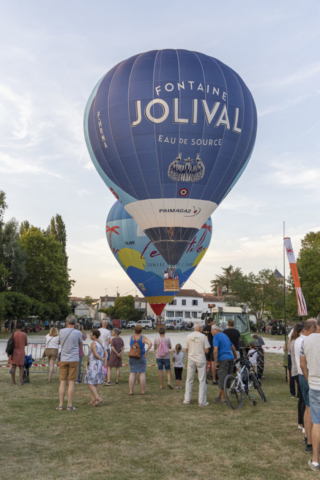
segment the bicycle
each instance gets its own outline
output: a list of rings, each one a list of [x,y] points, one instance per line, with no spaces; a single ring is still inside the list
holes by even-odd
[[[263,402],[266,402],[266,398],[262,389],[260,381],[253,370],[253,367],[248,356],[244,356],[234,362],[235,366],[239,362],[241,366],[241,369],[237,369],[236,374],[228,374],[224,382],[224,391],[227,403],[233,409],[238,409],[242,408],[244,395],[247,395],[252,401],[254,406],[258,405],[254,398],[250,396],[250,388],[254,387],[258,392]],[[251,381],[253,385],[249,385]],[[253,353],[249,356],[255,355]]]

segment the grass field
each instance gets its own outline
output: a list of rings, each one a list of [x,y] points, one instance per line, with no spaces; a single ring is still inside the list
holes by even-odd
[[[301,434],[297,427],[297,401],[290,398],[288,388],[284,381],[283,367],[274,364],[280,362],[277,354],[266,354],[266,375],[263,386],[267,399],[265,404],[256,396],[258,404],[255,408],[246,398],[242,410],[232,411],[228,406],[212,404],[217,392],[217,387],[208,385],[208,400],[211,404],[205,408],[198,408],[196,380],[191,406],[183,405],[183,390],[159,390],[157,369],[151,366],[147,370],[147,396],[141,396],[138,384],[133,397],[128,396],[128,367],[122,368],[119,386],[115,386],[113,377],[111,387],[101,387],[102,405],[97,408],[87,406],[90,396],[86,384],[76,385],[74,405],[80,409],[74,412],[57,412],[59,380],[55,375],[52,385],[47,382],[47,374],[31,374],[31,383],[22,387],[10,385],[9,369],[0,368],[1,393],[1,419],[0,456],[1,478],[8,480],[53,480],[57,479],[124,480],[146,479],[151,480],[194,480],[203,479],[228,480],[235,479],[258,480],[262,479],[285,480],[314,478],[315,474],[309,470],[307,462],[311,456],[303,451]],[[148,364],[154,363],[154,353],[149,353]]]

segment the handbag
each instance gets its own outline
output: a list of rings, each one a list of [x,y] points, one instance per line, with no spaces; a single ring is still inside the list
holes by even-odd
[[[48,346],[46,346],[46,347],[42,356],[42,359],[44,359],[48,356],[47,353]],[[52,339],[51,337],[48,343],[48,344],[49,346],[49,344]]]
[[[14,347],[14,331],[11,336],[8,340],[6,350],[6,352],[8,356],[13,355]]]
[[[139,340],[134,340],[134,342],[130,349],[129,353],[129,357],[132,358],[140,359],[141,357],[141,349],[139,344]]]
[[[63,348],[64,345],[67,339],[74,329],[71,329],[71,331],[65,339],[61,347],[61,350],[58,355],[58,360],[60,363],[61,359],[61,355]]]

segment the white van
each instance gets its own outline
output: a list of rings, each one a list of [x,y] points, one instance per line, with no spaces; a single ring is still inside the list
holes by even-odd
[[[166,320],[165,323],[166,326],[174,326],[172,327],[176,330],[181,330],[185,323],[183,318],[179,317],[180,318],[171,318]]]

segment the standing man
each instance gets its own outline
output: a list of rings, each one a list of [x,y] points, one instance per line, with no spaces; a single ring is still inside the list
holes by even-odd
[[[210,362],[212,377],[212,385],[217,385],[216,376],[215,377],[216,374],[214,368],[213,348],[212,341],[213,343],[213,338],[211,332],[211,328],[213,324],[215,324],[214,320],[211,316],[208,320],[208,324],[204,327],[203,332],[206,336],[210,345],[209,353],[206,355],[206,359],[209,363]]]
[[[240,358],[240,347],[239,349],[240,331],[235,328],[234,327],[234,320],[229,318],[228,323],[228,328],[223,331],[224,334],[228,337],[235,348],[235,349],[237,353],[237,358]]]
[[[219,377],[218,375],[219,395],[215,399],[215,403],[220,404],[227,404],[224,392],[224,381],[229,372],[230,362],[237,358],[237,353],[235,348],[229,338],[225,334],[221,332],[219,327],[213,324],[212,330],[214,353],[214,371],[219,363]]]
[[[100,331],[100,338],[105,349],[107,353],[107,362],[109,361],[110,355],[111,334],[110,330],[106,329],[108,324],[107,320],[103,320],[101,324],[101,328],[97,329]],[[110,386],[112,382],[108,383],[107,380],[107,375],[105,375],[104,380],[104,386]]]
[[[187,377],[186,382],[184,404],[190,404],[191,396],[196,369],[198,373],[199,387],[199,393],[198,406],[208,406],[209,404],[206,397],[207,392],[206,377],[206,355],[209,351],[210,345],[207,338],[202,332],[202,326],[198,321],[194,326],[194,331],[186,337],[186,350],[188,354]]]
[[[294,347],[296,364],[299,376],[299,383],[302,395],[306,406],[304,416],[305,440],[305,451],[311,453],[312,451],[312,436],[311,438],[312,425],[310,409],[309,394],[309,386],[303,374],[301,367],[301,358],[300,353],[304,342],[307,337],[316,331],[316,321],[313,319],[309,319],[304,322],[304,329],[302,334],[296,339]]]
[[[59,335],[59,342],[61,346],[61,360],[59,364],[60,385],[59,392],[59,405],[55,410],[63,410],[63,406],[66,389],[67,380],[69,381],[68,390],[68,395],[67,410],[72,411],[77,409],[73,406],[73,401],[75,382],[78,376],[79,362],[79,348],[82,348],[82,336],[80,332],[74,328],[76,324],[76,317],[73,315],[69,315],[66,319],[66,328],[60,330]]]
[[[311,334],[305,338],[300,350],[300,365],[305,379],[309,385],[309,396],[311,416],[312,426],[312,442],[313,458],[309,461],[309,465],[312,470],[319,470],[320,431],[320,316],[317,317],[317,327],[316,332]]]

